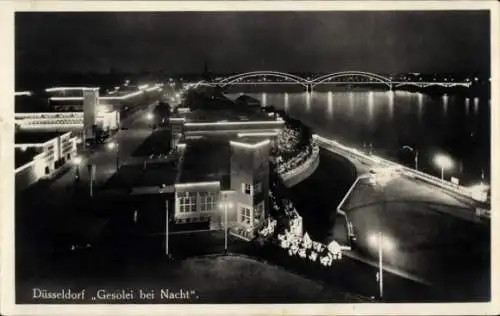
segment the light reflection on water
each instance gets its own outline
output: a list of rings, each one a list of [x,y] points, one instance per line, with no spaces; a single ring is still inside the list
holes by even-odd
[[[388,103],[389,109],[389,120],[393,120],[392,119],[394,115],[394,103],[395,93],[393,91],[389,91],[388,94],[389,99]]]
[[[424,95],[422,93],[418,93],[418,117],[420,122],[421,122],[423,113],[423,109]]]
[[[448,111],[448,105],[449,97],[447,95],[443,95],[442,100],[444,114],[446,115]]]
[[[333,94],[330,90],[330,92],[328,92],[328,115],[329,119],[333,119]]]
[[[309,112],[310,112],[311,109],[311,105],[312,93],[307,92],[306,95],[306,111]]]
[[[449,175],[463,178],[479,179],[482,168],[490,166],[489,133],[490,118],[489,99],[484,97],[473,99],[473,111],[469,111],[471,100],[460,96],[432,96],[421,93],[415,93],[404,91],[352,91],[344,91],[283,93],[246,93],[267,105],[272,105],[309,125],[316,132],[362,149],[362,143],[373,143],[375,152],[402,161],[400,150],[402,144],[420,148],[421,158],[419,162],[424,171],[437,175],[438,171],[432,164],[432,157],[438,152],[447,152],[456,162],[463,160],[463,175],[458,167],[450,171]],[[229,99],[238,94],[228,94]]]

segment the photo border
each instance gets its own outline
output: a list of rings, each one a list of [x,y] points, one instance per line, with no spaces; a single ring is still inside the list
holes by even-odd
[[[238,315],[242,314],[263,315],[276,314],[285,315],[302,315],[306,314],[323,315],[348,315],[352,314],[401,315],[405,314],[424,315],[499,314],[500,310],[498,298],[500,282],[498,264],[499,248],[496,244],[500,239],[499,229],[491,229],[491,303],[438,303],[394,304],[376,303],[354,304],[347,303],[337,304],[220,304],[165,305],[155,304],[133,305],[68,304],[50,305],[15,305],[14,222],[14,170],[8,166],[14,166],[14,159],[12,151],[14,136],[14,13],[18,11],[112,11],[116,12],[139,11],[311,11],[356,11],[415,10],[424,11],[447,10],[489,10],[491,26],[491,105],[491,156],[491,194],[492,208],[491,227],[500,227],[499,222],[500,218],[494,208],[500,204],[500,172],[499,168],[500,156],[499,146],[500,142],[499,55],[499,3],[492,1],[240,1],[84,1],[5,0],[0,2],[0,42],[2,46],[0,53],[0,93],[2,100],[0,108],[0,206],[2,211],[0,220],[1,242],[0,252],[1,264],[0,313],[7,315],[86,315],[97,314],[101,315],[170,314]]]

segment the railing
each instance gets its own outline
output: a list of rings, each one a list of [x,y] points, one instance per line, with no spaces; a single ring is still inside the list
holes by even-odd
[[[454,184],[449,181],[440,179],[440,178],[406,167],[391,161],[374,155],[366,155],[359,151],[341,144],[337,142],[315,134],[313,137],[319,144],[326,144],[341,150],[354,156],[359,159],[363,160],[366,162],[378,165],[390,167],[396,167],[403,171],[405,175],[414,177],[432,184],[467,198],[469,198],[475,201],[484,202],[475,198],[473,192],[462,186]]]
[[[311,167],[317,160],[319,156],[319,146],[315,145],[314,144],[311,155],[301,164],[294,168],[280,175],[284,182],[288,181],[291,178],[299,174],[300,174]]]
[[[343,210],[343,206],[348,198],[349,197],[359,181],[363,179],[365,179],[369,177],[369,175],[362,175],[357,177],[337,207],[337,213],[343,215],[346,220],[348,235],[351,240],[355,240],[356,238],[352,223],[349,219],[346,212]]]

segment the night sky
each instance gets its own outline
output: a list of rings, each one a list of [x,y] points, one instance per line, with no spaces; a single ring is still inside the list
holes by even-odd
[[[421,72],[489,72],[490,48],[489,11],[449,11],[445,12],[282,12],[206,13],[202,12],[116,13],[16,13],[16,71],[94,71],[107,73],[111,70],[132,72],[143,71],[160,71],[174,73],[202,73],[205,59],[211,72],[222,73],[258,70],[276,70],[290,72],[329,72],[347,70],[358,70],[386,73]]]

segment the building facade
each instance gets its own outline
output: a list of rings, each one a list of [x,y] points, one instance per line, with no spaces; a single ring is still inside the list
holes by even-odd
[[[56,132],[18,132],[15,137],[15,146],[16,157],[23,156],[24,153],[31,152],[33,153],[29,159],[21,164],[16,163],[16,167],[15,171],[16,177],[16,189],[23,189],[27,187],[40,179],[49,178],[59,169],[76,157],[77,148],[76,137],[72,137],[71,132],[60,133]]]
[[[71,131],[76,132],[83,131],[84,123],[84,112],[33,112],[31,113],[15,113],[15,123],[19,130],[26,131]],[[99,128],[106,132],[118,129],[120,124],[120,115],[118,111],[112,111],[108,112],[97,112],[95,124]]]
[[[269,175],[269,158],[271,146],[271,139],[256,138],[254,139],[250,138],[234,141],[230,141],[231,149],[231,190],[235,192],[232,199],[236,207],[236,221],[233,227],[233,233],[241,237],[251,239],[255,230],[259,228],[263,223],[269,212],[268,207]]]
[[[252,240],[256,235],[256,231],[264,225],[269,215],[269,206],[268,199],[270,171],[269,161],[272,147],[279,132],[284,126],[284,121],[280,118],[266,118],[223,121],[193,121],[180,116],[169,118],[169,126],[173,135],[174,144],[180,152],[179,169],[181,173],[189,168],[182,164],[185,151],[190,151],[190,143],[200,140],[216,140],[228,147],[229,155],[215,155],[220,160],[228,160],[227,176],[221,176],[208,179],[203,174],[222,174],[218,171],[211,171],[210,165],[214,163],[209,157],[209,152],[214,150],[215,146],[211,144],[206,144],[204,151],[198,153],[199,164],[203,164],[204,168],[198,171],[201,177],[187,180],[180,176],[175,183],[175,211],[173,215],[175,223],[182,223],[205,222],[207,228],[212,230],[228,228],[229,232],[233,235],[246,240]]]

